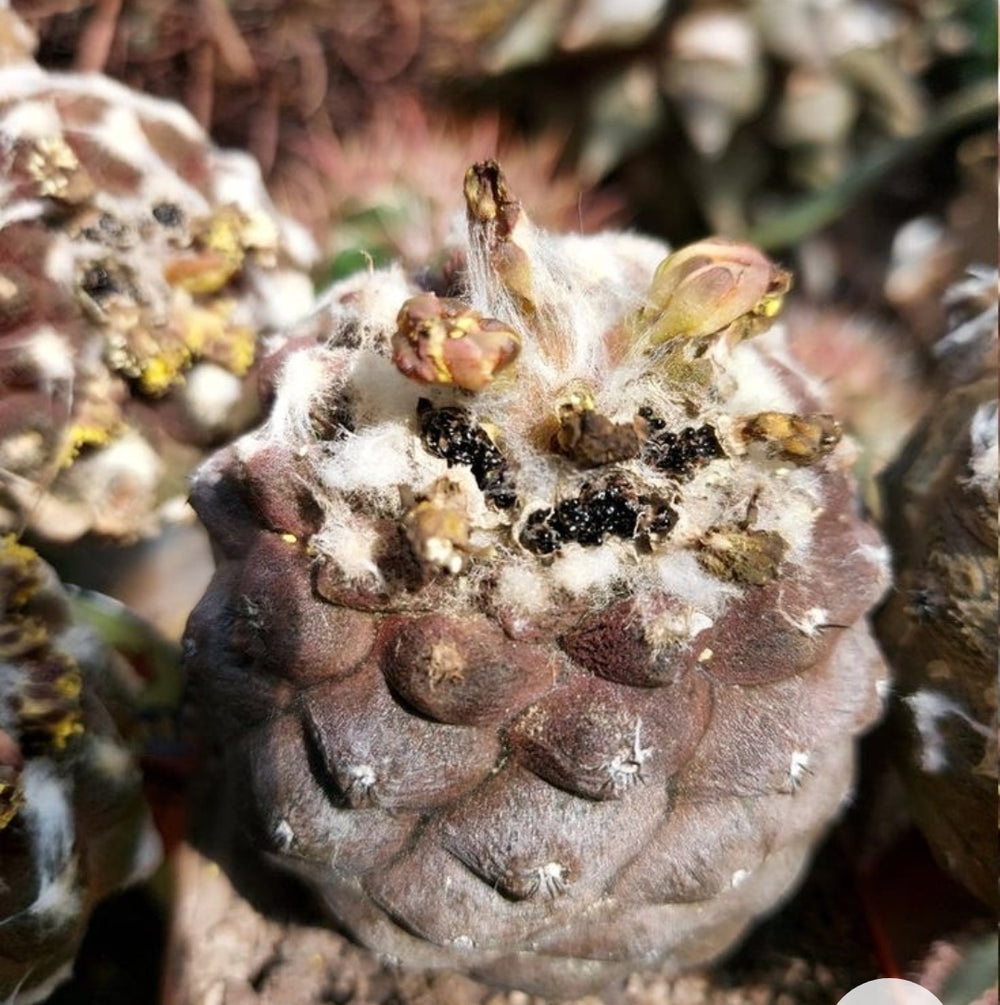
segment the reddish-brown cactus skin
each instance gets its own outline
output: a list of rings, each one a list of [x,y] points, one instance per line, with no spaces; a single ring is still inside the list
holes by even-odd
[[[193,689],[214,754],[213,785],[268,860],[304,878],[338,923],[385,957],[416,966],[459,968],[490,982],[561,996],[583,993],[641,965],[661,964],[669,973],[711,960],[784,896],[850,791],[854,737],[879,715],[885,671],[862,617],[885,587],[885,548],[854,510],[853,484],[834,442],[789,462],[741,431],[750,421],[738,405],[727,418],[724,358],[718,390],[698,390],[712,363],[686,353],[679,335],[621,363],[647,391],[620,380],[627,402],[578,393],[575,408],[642,431],[638,447],[593,465],[565,454],[537,400],[547,366],[586,369],[580,349],[557,340],[544,270],[529,281],[520,265],[510,300],[476,302],[477,313],[513,311],[525,341],[518,361],[473,396],[460,386],[426,390],[393,362],[393,324],[414,288],[396,271],[347,282],[307,324],[316,344],[290,333],[268,424],[210,459],[195,480],[192,503],[219,547],[216,579],[188,625],[187,651]],[[816,408],[805,384],[761,350],[719,339],[740,361],[747,410],[782,429]],[[636,414],[647,393],[669,405],[672,384],[656,375],[657,360],[694,395],[726,445],[683,455],[698,438],[664,437],[654,410]],[[642,303],[636,258],[663,252],[627,244],[619,266],[614,242],[579,246],[584,261],[605,263],[588,295],[598,301],[602,283],[637,284],[621,305]],[[464,522],[452,539],[414,542],[412,513],[455,504]],[[514,211],[504,229],[486,221],[487,257],[531,264],[531,254],[501,254],[529,224]],[[646,539],[646,507],[670,504],[679,512],[677,528]],[[545,495],[552,470],[562,480],[553,505]],[[622,329],[608,326],[606,345],[621,347]],[[586,512],[596,498],[604,525]]]
[[[777,584],[750,592],[691,644],[653,649],[629,623],[630,598],[589,614],[558,638],[517,642],[485,614],[363,612],[318,596],[305,541],[280,535],[258,484],[279,484],[290,459],[275,448],[256,459],[236,509],[228,493],[208,491],[204,474],[193,501],[210,530],[242,544],[221,566],[188,631],[192,670],[210,730],[228,749],[229,779],[270,855],[314,882],[337,916],[370,946],[418,964],[461,966],[490,980],[564,993],[598,984],[663,953],[656,926],[689,930],[695,908],[712,918],[702,934],[669,937],[670,956],[694,962],[710,957],[792,881],[803,854],[845,795],[850,776],[850,743],[842,738],[877,715],[881,663],[863,628],[850,627],[874,597],[876,574],[862,546],[876,546],[876,536],[851,515],[846,476],[825,474],[836,511],[820,522],[818,555],[831,548],[822,577]],[[794,626],[794,613],[821,600],[831,606],[830,621],[810,637]],[[212,461],[215,471],[233,470],[231,451]],[[745,892],[733,877],[758,875]],[[595,918],[589,927],[576,917],[585,909]]]

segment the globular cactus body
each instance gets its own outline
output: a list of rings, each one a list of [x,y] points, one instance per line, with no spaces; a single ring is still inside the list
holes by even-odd
[[[886,586],[886,550],[855,512],[849,447],[768,328],[790,279],[754,249],[714,239],[669,257],[661,243],[631,235],[557,236],[536,230],[489,161],[466,175],[469,232],[465,272],[432,295],[397,268],[365,273],[336,285],[310,321],[291,332],[278,364],[269,420],[201,467],[192,496],[220,557],[215,579],[189,622],[186,645],[193,684],[214,749],[217,797],[240,822],[238,839],[309,882],[337,921],[385,957],[420,966],[460,968],[487,981],[557,995],[577,994],[644,964],[675,971],[703,963],[728,948],[754,918],[781,901],[850,791],[854,737],[879,714],[885,671],[862,617]]]

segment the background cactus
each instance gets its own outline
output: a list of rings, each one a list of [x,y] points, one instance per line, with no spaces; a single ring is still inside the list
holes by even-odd
[[[897,672],[892,720],[899,762],[919,822],[936,853],[959,879],[987,903],[996,904],[998,863],[997,836],[996,677],[997,545],[996,272],[984,268],[951,292],[952,330],[938,346],[951,386],[921,424],[885,477],[887,524],[897,557],[896,586],[877,621],[880,639]]]
[[[4,303],[0,327],[0,527],[31,530],[51,540],[72,541],[91,531],[128,541],[154,532],[163,510],[183,504],[184,478],[205,447],[236,432],[254,420],[258,404],[251,374],[262,333],[299,316],[311,303],[312,288],[305,270],[314,252],[310,239],[297,225],[276,216],[254,163],[244,154],[217,150],[182,108],[140,95],[102,76],[51,75],[23,57],[0,71],[0,123],[10,148],[0,236],[0,276]]]
[[[74,616],[67,597],[52,569],[10,535],[0,538],[0,891],[0,994],[6,1002],[40,1002],[68,973],[91,913],[100,899],[123,885],[147,878],[160,860],[160,843],[143,800],[139,768],[123,735],[132,728],[133,702],[138,683]]]

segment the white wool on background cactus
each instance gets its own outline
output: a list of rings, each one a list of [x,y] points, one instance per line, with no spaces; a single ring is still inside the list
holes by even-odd
[[[0,528],[30,528],[50,540],[71,541],[91,530],[127,541],[155,531],[163,505],[180,493],[184,475],[205,448],[248,426],[258,413],[253,367],[262,335],[299,318],[313,303],[308,269],[316,252],[302,227],[278,215],[250,156],[216,149],[188,112],[178,104],[142,95],[97,74],[50,74],[27,59],[0,68],[0,136],[5,167],[0,185],[0,384],[5,400],[0,412]]]
[[[414,965],[460,968],[485,980],[547,994],[577,994],[638,966],[660,963],[671,972],[710,960],[784,896],[850,789],[854,737],[880,714],[886,672],[862,617],[887,586],[887,550],[855,512],[849,450],[808,379],[789,364],[772,323],[791,278],[754,248],[714,238],[671,254],[660,242],[630,235],[558,236],[534,228],[494,162],[483,162],[465,176],[469,238],[454,265],[420,285],[398,269],[372,270],[332,287],[314,315],[276,344],[270,419],[201,467],[191,498],[215,541],[220,566],[187,631],[188,664],[213,750],[213,807],[243,825],[228,836],[243,855],[259,854],[305,878],[339,922],[382,955]]]
[[[0,538],[0,845],[0,1000],[19,1005],[42,1001],[68,975],[92,911],[103,897],[126,885],[146,879],[161,861],[161,843],[143,799],[139,767],[119,728],[133,712],[128,686],[132,683],[91,629],[74,620],[67,596],[53,571],[30,549],[8,535]]]
[[[935,347],[947,392],[934,404],[882,476],[887,532],[894,547],[897,587],[875,619],[880,641],[896,672],[896,685],[888,732],[915,817],[936,856],[952,874],[983,901],[995,907],[998,902],[997,785],[997,519],[998,503],[996,270],[978,266],[948,292],[949,330]]]

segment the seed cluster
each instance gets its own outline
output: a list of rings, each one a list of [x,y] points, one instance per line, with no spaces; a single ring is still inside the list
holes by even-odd
[[[578,495],[561,501],[553,508],[542,508],[531,513],[527,518],[519,536],[520,544],[532,553],[544,555],[556,552],[564,543],[575,542],[587,546],[601,545],[608,535],[630,540],[635,537],[639,524],[641,509],[639,502],[627,487],[614,481],[601,486],[585,484]]]
[[[184,221],[184,214],[182,209],[174,203],[166,202],[162,202],[155,205],[152,209],[152,214],[157,221],[164,227],[179,227]]]
[[[417,408],[420,438],[423,445],[433,455],[446,460],[449,466],[462,465],[469,467],[480,489],[489,503],[502,510],[510,509],[516,504],[517,498],[509,463],[483,427],[478,424],[467,409],[457,406],[434,407],[428,399],[420,398]]]
[[[89,265],[80,279],[80,289],[96,301],[101,300],[121,291],[120,286],[106,263],[102,262],[96,262]]]
[[[644,461],[662,471],[679,479],[685,479],[691,476],[697,468],[710,461],[724,456],[724,451],[713,426],[707,424],[697,427],[687,427],[677,433],[667,430],[665,421],[653,413],[647,406],[638,413],[645,422],[648,431],[642,454]]]

